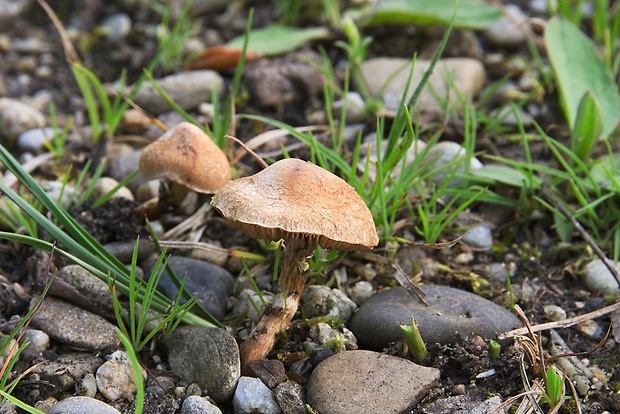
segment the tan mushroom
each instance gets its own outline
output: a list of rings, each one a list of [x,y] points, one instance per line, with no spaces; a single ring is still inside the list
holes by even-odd
[[[269,241],[283,240],[285,247],[279,279],[279,291],[272,304],[264,313],[250,336],[240,347],[242,370],[247,372],[248,363],[265,358],[274,345],[277,334],[287,328],[297,309],[305,283],[306,259],[312,256],[317,246],[344,251],[369,249],[377,245],[378,239],[372,215],[362,199],[350,185],[335,175],[313,164],[297,159],[283,159],[256,174],[227,183],[212,198],[211,204],[226,220],[253,237]]]
[[[162,178],[173,184],[167,186],[168,190],[165,195],[157,200],[158,209],[165,209],[165,205],[178,206],[189,190],[209,194],[214,193],[231,179],[231,169],[226,155],[200,128],[188,122],[182,122],[169,130],[143,150],[140,156],[139,165],[142,174],[149,179]]]

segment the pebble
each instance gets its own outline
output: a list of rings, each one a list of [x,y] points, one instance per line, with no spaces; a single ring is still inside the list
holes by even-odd
[[[364,303],[350,321],[349,327],[357,339],[360,347],[379,350],[391,343],[402,339],[400,323],[410,323],[412,315],[416,319],[422,337],[426,343],[435,343],[448,344],[455,340],[456,336],[471,337],[478,335],[484,338],[494,338],[496,334],[520,327],[521,323],[515,315],[498,305],[475,294],[457,289],[444,286],[425,285],[420,287],[426,295],[427,307],[401,287],[393,288],[380,292]]]
[[[233,407],[235,414],[255,413],[268,414],[280,414],[281,410],[271,390],[258,378],[244,377],[240,377],[233,399]]]
[[[110,242],[103,245],[105,249],[123,263],[131,263],[135,245],[135,239],[130,241],[122,241]],[[138,261],[154,253],[154,245],[146,238],[140,238],[138,242]],[[159,222],[152,222],[152,225]],[[138,267],[136,270],[141,271]]]
[[[70,397],[63,400],[54,405],[48,414],[81,414],[86,413],[109,414],[120,414],[120,412],[111,406],[101,401],[94,398],[81,396]]]
[[[239,349],[235,340],[226,330],[218,328],[181,326],[175,330],[167,342],[169,368],[184,381],[188,383],[195,383],[205,391],[207,395],[217,402],[226,401],[232,397],[240,375]]]
[[[97,181],[94,187],[93,193],[92,195],[95,200],[111,192],[119,183],[118,181],[113,178],[109,177],[100,177]],[[134,197],[131,191],[126,186],[122,186],[117,189],[111,198],[123,198],[134,201]]]
[[[305,407],[306,401],[305,394],[302,386],[296,382],[289,380],[278,385],[273,391],[277,402],[281,409],[283,414],[306,414],[307,412]]]
[[[222,414],[221,410],[216,406],[210,402],[205,398],[198,396],[188,396],[183,402],[181,410],[181,414]]]
[[[232,292],[234,281],[233,276],[224,269],[207,262],[182,256],[172,256],[168,263],[181,282],[185,278],[185,287],[201,306],[219,320],[222,320],[226,312],[226,306],[228,298]],[[164,293],[168,298],[173,299],[177,296],[178,290],[166,270],[164,270],[159,283],[158,289]],[[152,269],[149,269],[148,274],[152,274]],[[182,304],[186,301],[182,299]]]
[[[95,377],[98,389],[104,397],[111,401],[116,401],[122,398],[133,399],[133,394],[137,391],[135,376],[131,362],[126,352],[119,350],[109,355],[106,362],[97,369]],[[147,377],[146,371],[141,368],[141,374],[143,378]]]
[[[96,351],[119,348],[120,341],[117,335],[115,326],[100,316],[87,311],[61,300],[48,296],[43,301],[37,313],[33,316],[31,326],[45,332],[52,338],[75,348]]]
[[[594,320],[587,320],[577,324],[576,329],[581,333],[591,339],[598,341],[602,339],[605,333],[600,325]]]
[[[16,148],[19,152],[29,152],[37,154],[46,150],[45,143],[51,140],[54,136],[54,129],[50,127],[38,128],[28,130],[23,132],[17,137]]]
[[[219,94],[223,91],[224,83],[222,76],[215,71],[207,70],[197,70],[195,71],[186,71],[167,76],[156,81],[160,88],[169,95],[172,100],[184,110],[190,110],[196,108],[201,102],[209,102],[214,91]],[[151,84],[144,83],[134,98],[135,103],[148,112],[154,115],[158,115],[171,109],[170,105],[164,100]]]
[[[362,122],[366,120],[367,116],[365,108],[365,103],[361,95],[357,92],[349,92],[346,97],[333,102],[332,107],[333,115],[335,119],[340,120],[341,118],[343,109],[346,110],[346,124]]]
[[[461,240],[466,244],[473,248],[483,250],[490,250],[493,246],[493,237],[491,228],[485,223],[480,224],[467,230],[467,231]]]
[[[77,295],[73,292],[68,292],[73,296],[72,300],[76,300],[78,295],[83,298],[82,302],[73,302],[80,305],[84,302],[88,305],[89,309],[94,311],[101,310],[109,312],[113,311],[113,300],[108,284],[96,276],[79,265],[67,265],[60,269],[56,277],[65,282],[77,291]]]
[[[76,384],[76,391],[79,395],[89,397],[95,397],[98,389],[97,386],[96,379],[94,374],[89,373],[84,376],[79,384]]]
[[[322,361],[313,371],[308,381],[307,390],[307,400],[311,407],[322,414],[401,413],[411,411],[439,381],[440,370],[418,365],[408,360],[394,356],[368,351],[348,351],[336,354]]]
[[[126,144],[116,143],[111,144],[107,154],[108,160],[106,171],[108,175],[118,181],[122,181],[126,177],[134,172],[138,169],[139,161],[141,150],[136,150],[132,147]],[[127,186],[134,194],[139,186],[148,180],[140,173],[136,178],[127,184]]]
[[[75,193],[75,189],[72,185],[64,184],[60,181],[40,180],[39,183],[40,186],[51,199],[58,202],[58,200],[64,209],[68,208],[70,201],[74,197]]]
[[[373,288],[372,283],[367,281],[363,280],[358,282],[357,282],[350,288],[349,292],[349,296],[353,302],[360,306],[372,296],[373,292]]]
[[[547,305],[543,308],[545,315],[549,321],[558,321],[565,320],[567,317],[566,311],[562,308],[560,306],[554,305]]]
[[[619,287],[615,278],[601,259],[595,259],[586,266],[584,276],[584,283],[591,292],[598,293],[605,295],[617,295]],[[616,269],[620,270],[620,264],[616,263]]]
[[[28,328],[24,333],[22,339],[22,343],[29,343],[21,353],[19,357],[26,360],[40,354],[44,351],[49,347],[49,336],[45,332],[36,329]]]
[[[246,67],[244,73],[244,82],[253,101],[260,107],[269,107],[302,101],[311,97],[316,96],[322,92],[324,82],[323,78],[309,61],[320,62],[322,58],[315,52],[307,50],[287,54],[285,57],[268,59],[263,58]]]
[[[340,290],[318,285],[313,285],[306,288],[302,294],[301,299],[301,305],[306,317],[310,318],[320,316],[328,316],[334,321],[348,321],[357,308],[357,305]]]
[[[458,97],[454,89],[456,88],[465,100],[474,96],[481,90],[486,78],[484,66],[480,61],[472,58],[449,58],[439,60],[432,75],[414,107],[409,109],[411,113],[416,113],[418,109],[427,112],[442,112],[442,106],[440,102],[446,99],[450,102],[456,102]],[[388,110],[397,111],[408,81],[411,67],[411,59],[379,57],[366,60],[361,66],[361,72],[367,84],[370,95],[376,98],[380,97]],[[409,89],[407,93],[407,100],[411,97],[424,74],[430,66],[431,61],[418,59],[415,64]],[[446,78],[454,79],[455,88],[446,86]]]
[[[285,380],[286,376],[286,371],[283,363],[278,360],[270,360],[263,359],[259,360],[255,360],[248,364],[248,369],[250,376],[258,378],[269,388],[272,389]]]
[[[575,387],[578,393],[583,396],[587,394],[590,388],[591,382],[590,380],[593,376],[591,370],[587,367],[575,356],[567,356],[556,359],[555,363],[566,373],[567,377],[575,383]],[[549,330],[550,340],[549,352],[552,356],[561,355],[570,355],[574,353],[573,351],[562,338],[554,329]]]
[[[35,108],[16,100],[8,98],[0,98],[0,142],[6,144],[8,140],[14,139],[21,134],[26,131],[38,128],[42,128],[46,125],[46,120],[43,114]]]
[[[130,34],[132,27],[131,17],[124,13],[116,13],[110,16],[109,16],[102,21],[100,25],[106,39],[112,43],[120,43]]]
[[[442,141],[433,145],[428,151],[425,158],[425,162],[429,164],[431,169],[435,170],[431,179],[438,185],[442,185],[444,180],[451,175],[456,168],[457,173],[464,173],[466,169],[466,164],[470,172],[482,168],[483,164],[475,157],[467,157],[466,151],[464,147],[457,143],[452,141]],[[457,176],[452,176],[449,188],[459,187],[463,184],[463,180]]]
[[[516,4],[506,4],[504,7],[506,12],[501,19],[483,31],[484,37],[490,44],[501,47],[515,47],[524,43],[527,37],[525,32],[531,28],[527,21],[528,17]]]
[[[316,343],[323,347],[331,346],[336,352],[346,351],[344,349],[357,349],[357,341],[353,333],[344,327],[342,332],[341,330],[332,328],[328,323],[320,322],[310,327],[309,334],[310,338]]]
[[[23,12],[29,8],[30,4],[30,0],[0,0],[0,22],[9,22],[13,21],[20,16]]]

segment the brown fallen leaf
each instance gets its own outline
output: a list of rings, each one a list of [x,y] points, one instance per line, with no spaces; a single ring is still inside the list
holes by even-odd
[[[221,72],[227,72],[235,69],[240,60],[242,54],[242,50],[237,48],[232,48],[225,46],[217,46],[215,47],[207,48],[194,59],[186,63],[184,67],[185,70],[209,69]],[[254,52],[246,51],[245,62],[251,62],[262,58],[262,55]]]

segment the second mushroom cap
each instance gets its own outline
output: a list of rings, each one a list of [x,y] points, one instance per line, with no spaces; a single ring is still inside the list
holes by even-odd
[[[343,250],[356,250],[372,248],[378,244],[378,237],[371,213],[363,200],[351,186],[339,177],[314,164],[297,159],[283,159],[252,176],[228,182],[214,196],[211,202],[212,206],[222,214],[224,218],[251,236],[269,241],[285,240],[293,238],[318,239],[318,244],[324,248]]]
[[[143,175],[149,179],[160,178],[166,178],[183,185],[192,190],[202,193],[213,193],[231,179],[230,165],[223,151],[198,127],[188,122],[181,122],[145,148],[141,154],[139,164]]]

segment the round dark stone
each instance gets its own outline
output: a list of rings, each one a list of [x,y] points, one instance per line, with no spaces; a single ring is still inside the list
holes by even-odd
[[[205,309],[218,320],[222,320],[225,315],[227,301],[232,291],[234,280],[231,274],[222,268],[207,262],[182,256],[172,256],[169,261],[169,265],[181,282],[186,277],[185,286],[191,295],[195,296],[197,303]],[[177,296],[178,290],[174,284],[167,271],[164,270],[158,288],[163,293],[169,298],[173,299]],[[151,268],[149,275],[153,272]]]
[[[521,326],[519,319],[509,311],[490,301],[474,294],[450,287],[429,285],[420,287],[426,295],[427,306],[411,295],[402,286],[383,291],[372,297],[361,306],[350,322],[349,327],[356,337],[360,346],[368,349],[379,350],[391,343],[403,339],[400,324],[410,325],[412,315],[417,320],[420,333],[425,342],[446,344],[452,342],[457,338],[473,337],[478,335],[487,338],[493,338],[498,334]]]

